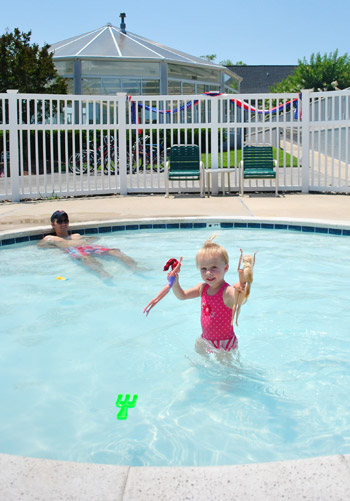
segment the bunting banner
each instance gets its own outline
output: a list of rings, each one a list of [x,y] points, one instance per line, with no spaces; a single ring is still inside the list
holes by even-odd
[[[298,103],[301,98],[301,93],[298,97],[267,110],[262,110],[250,105],[244,101],[234,98],[230,98],[230,102],[234,104],[245,111],[256,114],[266,116],[281,112],[287,112],[295,106],[295,113],[294,117],[298,118]],[[171,110],[161,110],[139,103],[138,104],[138,108],[140,109],[144,108],[146,110],[156,114],[158,113],[164,115],[174,113],[174,114],[198,105],[199,100],[189,101],[184,105],[177,109]],[[132,100],[132,96],[127,96],[127,101],[131,103],[131,107],[133,123],[139,123],[138,115],[136,111],[136,102]],[[215,98],[224,94],[217,92],[207,92],[203,94]]]

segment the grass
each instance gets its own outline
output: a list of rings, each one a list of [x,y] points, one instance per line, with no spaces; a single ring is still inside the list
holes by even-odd
[[[235,161],[235,150],[230,151],[229,165],[228,162],[228,153],[223,151],[223,167],[239,167],[239,164],[242,158],[242,150],[237,148],[237,157]],[[298,167],[298,161],[297,157],[293,156],[286,152],[282,149],[279,149],[278,162],[279,166],[284,166],[284,154],[285,156],[285,163],[286,167]],[[208,166],[206,165],[207,161],[205,152],[201,154],[201,159],[206,167],[211,167],[211,153],[208,154]],[[273,151],[273,157],[277,159],[277,150],[274,146]],[[221,158],[219,153],[219,165],[221,165]]]

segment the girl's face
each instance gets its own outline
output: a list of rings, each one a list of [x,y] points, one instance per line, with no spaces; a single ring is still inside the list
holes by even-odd
[[[214,255],[214,256],[203,257],[203,258],[199,260],[199,267],[203,281],[207,284],[212,288],[217,288],[221,286],[224,280],[224,276],[228,269],[228,266],[223,259]]]

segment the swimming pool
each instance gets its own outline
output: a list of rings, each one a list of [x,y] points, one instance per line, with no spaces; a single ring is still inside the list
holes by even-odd
[[[280,460],[349,452],[348,402],[349,368],[349,239],[330,235],[247,229],[216,229],[218,242],[229,250],[231,265],[227,281],[236,280],[236,267],[241,245],[247,251],[258,250],[252,296],[242,310],[238,331],[240,356],[233,368],[223,367],[214,360],[203,362],[193,349],[194,340],[199,333],[199,300],[180,302],[171,294],[154,308],[146,320],[141,310],[167,281],[161,267],[169,257],[185,257],[180,277],[182,285],[188,287],[199,282],[199,274],[194,265],[195,253],[214,228],[116,232],[99,238],[101,245],[116,245],[150,270],[133,274],[117,263],[105,260],[105,266],[115,277],[115,283],[107,285],[56,250],[41,250],[29,245],[1,249],[0,275],[6,282],[6,294],[1,304],[3,332],[0,377],[4,383],[0,446],[2,452],[55,459],[136,465],[218,465]],[[118,394],[138,394],[137,404],[125,421],[117,420],[115,402]],[[64,276],[70,280],[58,281],[56,276]]]

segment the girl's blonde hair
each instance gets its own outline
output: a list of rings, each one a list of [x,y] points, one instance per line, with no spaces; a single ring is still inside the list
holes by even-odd
[[[229,259],[228,254],[225,248],[217,244],[213,241],[216,236],[215,232],[204,244],[202,248],[197,252],[196,257],[196,264],[199,269],[199,261],[207,257],[217,257],[223,260],[225,264],[229,265]]]
[[[252,256],[248,255],[244,255],[246,256],[243,256],[243,273],[246,283],[244,294],[244,303],[246,302],[249,296],[250,292],[251,285],[253,281],[253,261]]]

